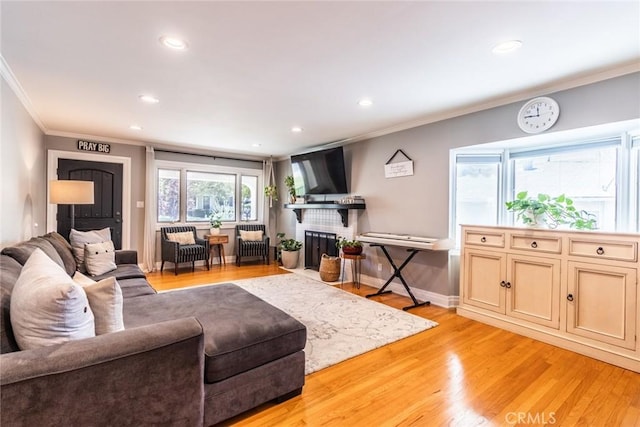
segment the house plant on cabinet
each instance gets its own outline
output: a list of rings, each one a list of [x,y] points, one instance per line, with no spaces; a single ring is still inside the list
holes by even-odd
[[[592,230],[597,228],[597,223],[595,215],[584,210],[579,210],[575,207],[572,199],[563,194],[556,197],[552,197],[546,194],[541,193],[534,197],[529,197],[527,191],[521,191],[516,195],[516,199],[505,203],[507,210],[512,211],[516,213],[516,220],[522,221],[523,225],[534,227],[546,227],[554,229],[561,225],[569,225],[570,228],[585,230]]]
[[[344,254],[353,255],[357,255],[361,254],[363,250],[363,246],[361,242],[357,240],[349,240],[345,238],[341,237],[336,241],[336,248],[341,249]]]
[[[285,233],[278,233],[277,236],[280,240],[278,244],[278,254],[284,268],[293,269],[297,267],[298,263],[299,253],[303,243],[294,239],[285,239]]]
[[[220,234],[220,228],[222,224],[222,222],[219,214],[212,213],[209,218],[210,226],[210,233],[211,235],[215,235]]]

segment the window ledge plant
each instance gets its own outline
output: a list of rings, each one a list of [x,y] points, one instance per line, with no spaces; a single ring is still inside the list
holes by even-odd
[[[515,200],[505,203],[507,210],[516,213],[516,219],[525,225],[530,226],[537,226],[542,225],[554,229],[561,225],[567,225],[571,228],[587,230],[591,230],[596,229],[597,224],[595,215],[584,210],[578,210],[573,205],[573,200],[563,194],[556,197],[552,197],[546,194],[541,193],[534,197],[529,197],[527,190],[517,193]]]

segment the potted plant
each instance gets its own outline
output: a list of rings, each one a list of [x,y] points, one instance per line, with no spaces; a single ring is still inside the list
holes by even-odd
[[[573,204],[573,200],[563,194],[556,197],[552,197],[546,194],[541,193],[534,197],[529,197],[527,190],[517,193],[515,200],[505,203],[507,210],[512,211],[516,213],[516,219],[529,226],[546,226],[554,229],[561,225],[569,225],[569,227],[579,229],[596,229],[596,219],[595,215],[584,210],[577,210]]]
[[[290,203],[295,203],[296,199],[296,195],[295,184],[294,179],[292,175],[289,175],[285,177],[285,185],[287,186],[290,198]]]
[[[222,223],[220,215],[216,213],[212,213],[209,217],[210,227],[210,234],[212,235],[219,234]]]
[[[299,252],[302,246],[302,242],[294,239],[285,239],[285,233],[278,233],[277,236],[280,240],[278,244],[278,255],[281,261],[284,268],[292,269],[296,268],[298,264]]]
[[[278,199],[277,188],[275,185],[268,185],[264,187],[264,192],[265,196],[270,198],[275,201],[279,200]]]
[[[349,255],[358,255],[362,253],[363,246],[361,242],[357,240],[349,240],[345,238],[341,237],[336,241],[336,247],[342,250],[343,253]]]

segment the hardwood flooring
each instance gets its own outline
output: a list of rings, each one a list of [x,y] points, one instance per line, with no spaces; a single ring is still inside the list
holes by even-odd
[[[640,374],[455,315],[455,311],[433,306],[412,309],[410,313],[439,322],[439,326],[335,365],[307,376],[302,395],[280,404],[268,403],[228,421],[225,425],[250,426],[489,426],[522,425],[597,426],[640,426]],[[253,264],[240,267],[229,265],[221,267],[214,265],[209,272],[202,268],[192,272],[184,268],[177,277],[172,270],[148,275],[150,283],[157,289],[166,289],[273,274],[288,274],[274,265]],[[408,299],[397,295],[386,295],[374,299],[397,308],[407,305]],[[344,284],[343,289],[359,295],[370,293],[374,289],[364,285],[358,290],[350,284]]]

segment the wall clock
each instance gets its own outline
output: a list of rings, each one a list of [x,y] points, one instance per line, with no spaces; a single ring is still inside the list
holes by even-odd
[[[525,103],[520,110],[517,117],[518,126],[525,132],[530,133],[537,133],[542,132],[552,127],[559,118],[560,110],[558,103],[550,97],[537,97]]]

